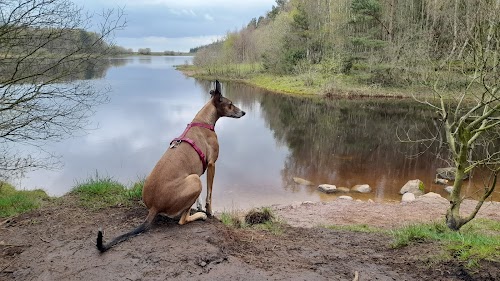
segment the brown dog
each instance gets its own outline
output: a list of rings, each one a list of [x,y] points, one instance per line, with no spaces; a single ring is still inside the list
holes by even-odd
[[[179,224],[183,224],[200,219],[205,220],[212,212],[211,198],[215,169],[215,163],[218,157],[219,151],[217,136],[213,130],[216,122],[220,117],[228,117],[239,118],[245,115],[244,111],[233,105],[230,100],[222,96],[220,84],[217,80],[215,90],[210,91],[211,97],[210,101],[200,110],[181,136],[175,139],[156,165],[146,180],[143,189],[143,200],[149,211],[145,221],[134,230],[117,237],[107,244],[103,244],[103,233],[99,229],[96,246],[102,253],[115,245],[149,229],[155,217],[159,214],[164,214],[170,217],[180,216]],[[200,177],[206,169],[208,170],[207,179],[206,213],[200,212],[190,215],[191,207],[200,195],[202,188]]]

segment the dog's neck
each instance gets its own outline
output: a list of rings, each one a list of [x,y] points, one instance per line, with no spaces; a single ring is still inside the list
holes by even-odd
[[[216,126],[215,125],[215,124],[219,118],[218,113],[217,115],[217,110],[212,101],[211,99],[202,109],[198,112],[193,120],[193,122],[199,122],[208,124]]]

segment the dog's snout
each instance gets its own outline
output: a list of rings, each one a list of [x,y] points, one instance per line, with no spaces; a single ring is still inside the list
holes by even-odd
[[[242,111],[242,116],[243,116],[247,113],[245,111]]]

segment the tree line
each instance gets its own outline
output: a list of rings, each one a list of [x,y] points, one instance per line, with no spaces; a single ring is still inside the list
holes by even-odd
[[[273,74],[299,74],[313,72],[319,76],[327,77],[342,74],[358,74],[359,82],[384,86],[405,86],[427,81],[434,71],[460,70],[460,61],[472,46],[470,36],[478,27],[487,25],[488,19],[482,17],[495,5],[495,1],[465,0],[442,1],[432,0],[287,0],[279,0],[266,15],[254,18],[241,30],[228,32],[224,40],[205,46],[191,49],[197,52],[194,63],[199,66],[209,69],[220,69],[229,64],[260,63],[264,71]],[[459,77],[449,77],[457,85],[465,82]],[[444,63],[445,60],[457,61],[457,65],[451,66]]]

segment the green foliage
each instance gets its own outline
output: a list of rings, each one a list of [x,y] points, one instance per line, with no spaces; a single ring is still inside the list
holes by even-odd
[[[325,58],[321,61],[320,66],[320,70],[323,77],[330,77],[337,74],[350,74],[351,70],[353,66],[354,58],[341,55],[342,54],[335,54]]]
[[[145,179],[143,179],[139,181],[133,184],[133,185],[130,189],[126,190],[126,196],[129,200],[138,201],[142,200],[142,193],[145,181]]]
[[[130,205],[142,197],[142,193],[143,181],[134,184],[132,188],[128,189],[123,185],[109,177],[102,177],[97,174],[93,177],[91,177],[85,181],[76,185],[69,193],[69,194],[77,197],[82,206],[90,209],[97,210],[108,207],[115,206]]]
[[[420,180],[419,186],[419,190],[423,192],[425,192],[425,186],[423,182],[421,181]]]
[[[498,231],[500,228],[500,222],[483,219],[479,219],[472,222],[460,231],[451,231],[444,223],[439,222],[420,224],[413,224],[391,231],[394,241],[391,246],[395,248],[403,247],[413,243],[419,243],[427,241],[438,241],[443,244],[448,251],[448,259],[455,258],[466,263],[469,266],[475,266],[479,260],[490,260],[500,262],[500,234]]]
[[[352,11],[357,14],[365,15],[370,16],[379,16],[379,15],[381,11],[381,6],[378,0],[353,0],[351,6]]]
[[[45,191],[40,189],[28,191],[24,190],[20,191],[15,189],[12,185],[4,182],[0,182],[0,217],[7,217],[14,216],[20,214],[39,208],[43,203],[43,202],[48,200],[49,198]]]
[[[229,212],[222,212],[219,218],[223,224],[229,227],[240,228],[242,228],[246,226],[241,220],[239,217],[238,213],[236,211],[233,211]]]

